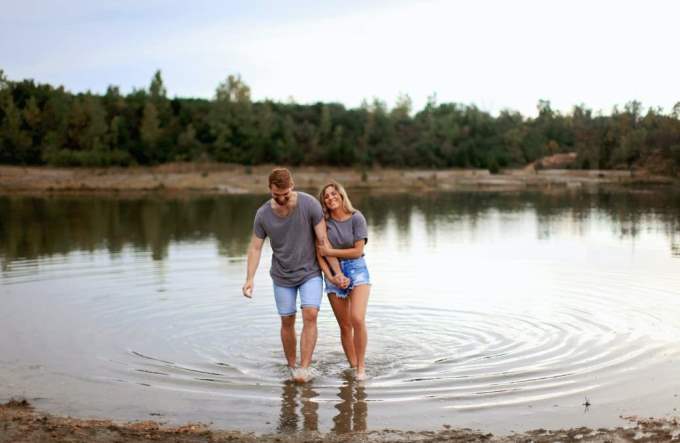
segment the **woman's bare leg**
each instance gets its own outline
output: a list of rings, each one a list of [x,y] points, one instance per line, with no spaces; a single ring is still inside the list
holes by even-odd
[[[365,356],[367,344],[367,330],[365,321],[368,301],[370,290],[370,285],[360,285],[353,289],[350,296],[350,320],[353,331],[353,337],[354,349],[356,353],[356,362],[357,376],[364,374],[365,368]]]
[[[350,302],[349,298],[342,299],[333,294],[329,294],[328,298],[340,328],[342,346],[347,359],[351,367],[355,368],[357,364],[357,360],[352,329],[350,310]]]

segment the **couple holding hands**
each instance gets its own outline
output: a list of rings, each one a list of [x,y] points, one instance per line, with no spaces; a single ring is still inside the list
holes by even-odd
[[[324,276],[326,293],[340,328],[342,347],[357,380],[365,380],[365,357],[367,338],[365,318],[370,288],[369,274],[364,258],[363,250],[367,240],[367,222],[360,212],[354,209],[345,190],[339,183],[332,181],[323,186],[317,199],[308,194],[294,190],[294,183],[290,172],[284,168],[276,168],[270,173],[268,181],[271,198],[256,211],[253,232],[247,255],[247,277],[242,289],[245,297],[252,297],[254,275],[258,267],[265,238],[269,237],[272,254],[270,274],[273,281],[275,301],[281,320],[281,339],[291,378],[297,382],[306,382],[313,378],[311,362],[317,339],[317,319],[324,288]],[[300,296],[303,325],[300,341],[300,365],[297,364],[297,341],[295,327],[298,292]]]

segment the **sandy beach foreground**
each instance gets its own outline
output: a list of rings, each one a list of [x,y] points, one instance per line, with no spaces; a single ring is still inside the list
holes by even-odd
[[[116,442],[149,442],[153,441],[202,443],[231,442],[375,442],[521,442],[643,442],[680,441],[680,422],[676,419],[644,419],[637,417],[627,417],[630,427],[609,429],[593,429],[585,427],[556,430],[540,429],[503,436],[499,436],[470,429],[457,429],[444,425],[440,430],[426,431],[402,431],[389,429],[359,433],[338,434],[311,432],[288,434],[262,434],[244,433],[234,430],[216,430],[206,424],[192,423],[177,427],[171,427],[155,421],[143,421],[124,423],[102,420],[83,419],[50,415],[38,412],[26,400],[13,400],[0,406],[0,443],[77,442],[111,443]]]
[[[89,192],[116,192],[123,193],[146,192],[191,192],[237,194],[266,192],[266,178],[273,165],[263,165],[254,167],[209,163],[174,163],[151,167],[111,168],[62,168],[38,167],[0,166],[0,193]],[[389,192],[409,190],[432,191],[475,190],[516,190],[558,188],[581,188],[600,185],[677,184],[678,179],[651,174],[642,170],[637,171],[544,169],[538,170],[531,168],[502,170],[499,174],[490,174],[488,170],[469,169],[427,170],[405,169],[372,169],[364,171],[349,168],[300,167],[292,168],[297,187],[303,189],[316,189],[332,178],[350,188]]]

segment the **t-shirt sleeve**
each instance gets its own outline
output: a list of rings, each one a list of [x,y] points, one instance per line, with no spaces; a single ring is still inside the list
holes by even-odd
[[[364,240],[367,244],[367,223],[362,213],[356,210],[352,217],[352,225],[354,237],[354,242],[360,240]]]
[[[309,202],[309,212],[310,218],[314,226],[321,222],[323,218],[323,212],[320,203],[314,198],[310,197]]]
[[[263,217],[262,211],[258,210],[256,214],[253,226],[253,232],[255,236],[261,239],[266,238],[266,232],[264,228]]]

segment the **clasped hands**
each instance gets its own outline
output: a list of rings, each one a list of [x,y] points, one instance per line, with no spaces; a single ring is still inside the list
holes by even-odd
[[[346,289],[350,284],[350,279],[344,275],[340,272],[335,275],[327,278],[333,285],[341,289]]]
[[[327,276],[327,280],[328,280],[335,286],[341,289],[346,289],[350,284],[350,279],[344,275],[340,271],[333,276]],[[333,249],[325,244],[321,243],[316,245],[318,253],[322,256],[332,256]]]

